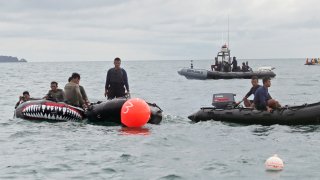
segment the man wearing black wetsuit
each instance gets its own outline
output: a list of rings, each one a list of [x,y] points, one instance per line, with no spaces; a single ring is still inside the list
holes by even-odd
[[[111,99],[119,97],[124,97],[126,94],[125,89],[129,94],[129,87],[127,75],[126,71],[120,67],[121,61],[121,59],[117,57],[117,58],[114,59],[114,63],[115,67],[114,68],[110,68],[107,73],[105,88],[105,93],[103,94],[109,98],[107,99]]]
[[[237,62],[236,57],[233,57],[233,60],[231,64],[233,65],[232,70],[232,72],[234,72],[238,71],[237,66]]]

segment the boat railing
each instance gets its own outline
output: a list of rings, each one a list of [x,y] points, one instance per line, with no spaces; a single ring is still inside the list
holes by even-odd
[[[188,67],[184,67],[181,69],[186,69],[199,70],[207,71],[207,69],[203,69],[193,68]]]

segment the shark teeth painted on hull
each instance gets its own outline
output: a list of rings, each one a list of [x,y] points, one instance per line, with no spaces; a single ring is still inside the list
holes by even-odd
[[[30,105],[26,107],[22,110],[22,114],[26,117],[28,118],[45,119],[49,120],[66,121],[70,121],[68,120],[75,121],[82,120],[82,114],[76,110],[72,109],[68,107],[60,107],[48,105],[41,104],[43,105],[39,105],[33,104],[35,105]]]

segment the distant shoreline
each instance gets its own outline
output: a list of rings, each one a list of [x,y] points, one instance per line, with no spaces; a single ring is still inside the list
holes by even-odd
[[[0,63],[7,63],[10,62],[8,63],[17,62],[19,63],[20,62],[27,62],[27,60],[23,59],[23,58],[19,60],[17,57],[9,56],[1,56],[0,54]]]

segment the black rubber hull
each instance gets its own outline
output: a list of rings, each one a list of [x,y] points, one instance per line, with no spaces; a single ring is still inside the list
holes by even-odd
[[[84,111],[80,108],[72,106],[69,105],[64,103],[54,102],[46,100],[34,100],[26,102],[25,102],[21,104],[16,108],[15,112],[15,116],[19,118],[38,121],[42,120],[59,122],[60,121],[81,121],[84,117]]]
[[[207,79],[250,79],[254,76],[256,76],[260,79],[264,78],[265,77],[270,77],[272,78],[276,76],[276,75],[274,72],[270,71],[262,71],[244,72],[222,72],[212,71],[208,71],[207,74]]]
[[[303,125],[320,124],[320,103],[315,103],[313,104],[309,104],[298,106],[289,107],[280,109],[281,110],[276,110],[270,113],[266,111],[260,111],[246,108],[234,109],[229,109],[221,110],[223,109],[206,108],[202,108],[197,112],[189,116],[188,118],[195,122],[211,120],[230,122],[234,123],[247,124],[253,124],[270,125],[274,124],[287,125]]]
[[[123,105],[127,100],[128,99],[121,98],[117,99],[110,100],[93,105],[88,109],[87,113],[88,123],[94,124],[107,125],[120,125],[121,123],[121,109]],[[155,124],[159,124],[162,120],[162,110],[155,104],[148,103],[149,106],[151,110],[151,115],[149,120],[148,123]]]

